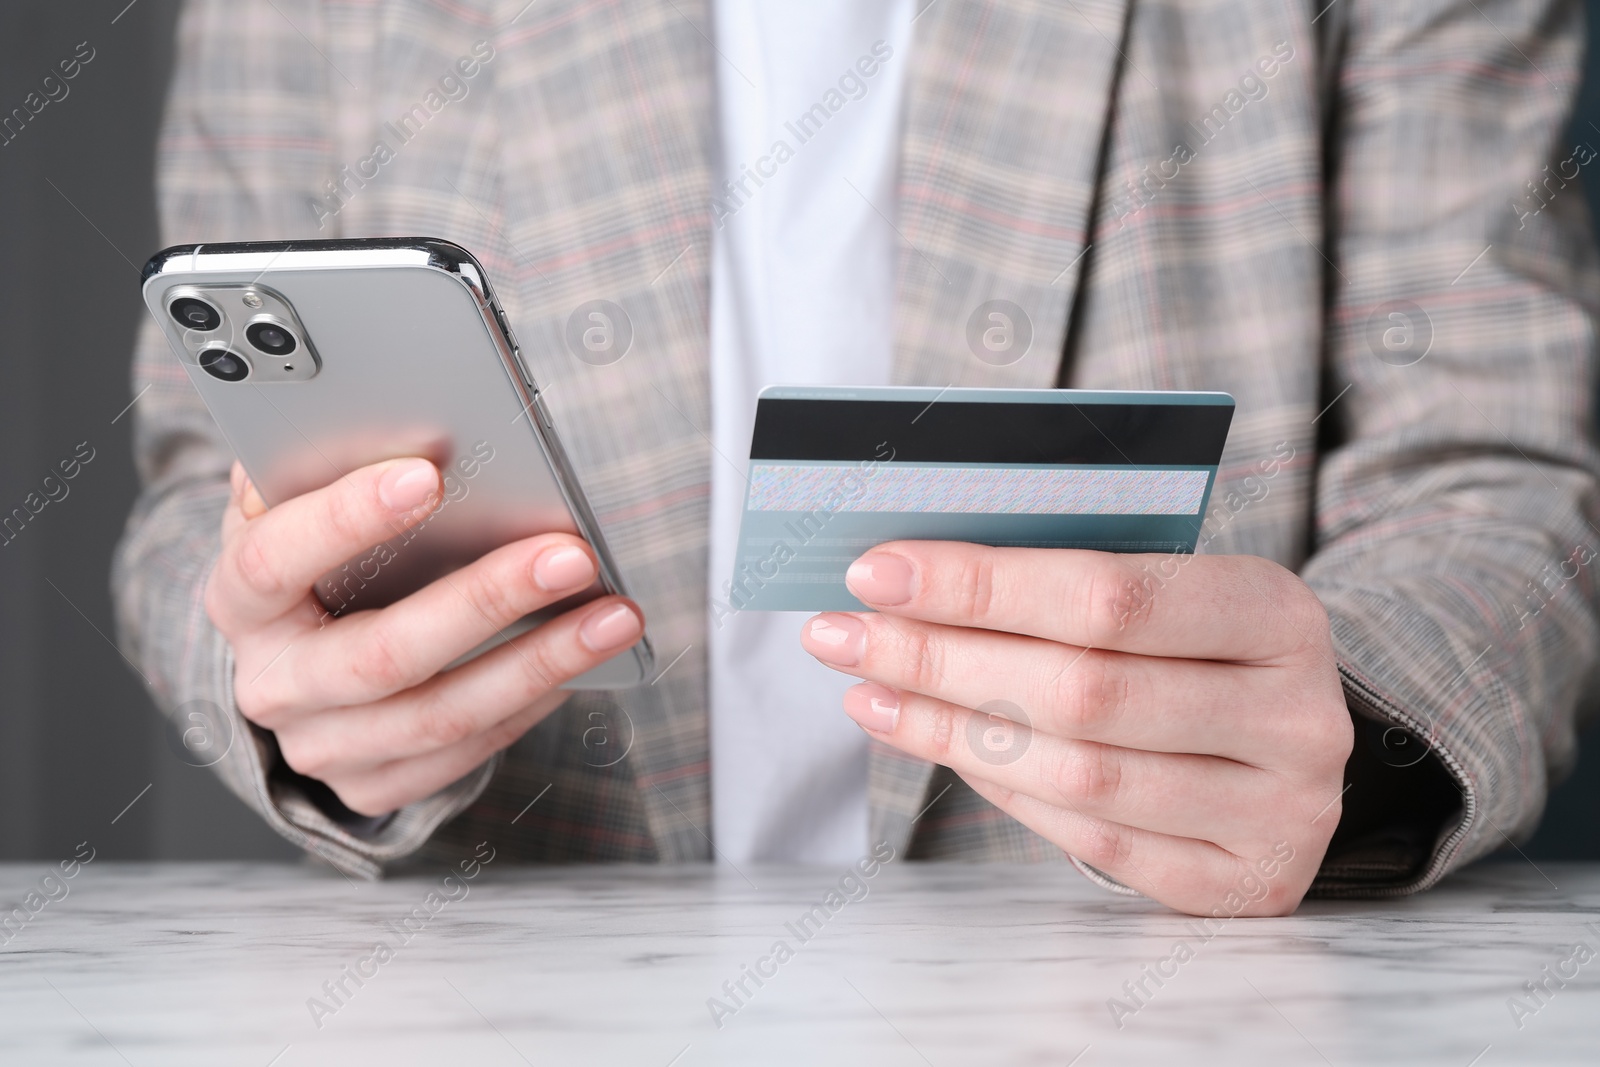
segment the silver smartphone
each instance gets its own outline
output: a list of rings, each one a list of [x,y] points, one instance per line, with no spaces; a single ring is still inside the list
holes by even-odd
[[[511,541],[555,530],[583,536],[595,550],[600,574],[591,588],[522,620],[455,661],[464,662],[595,596],[627,590],[482,267],[470,253],[451,242],[426,238],[180,245],[155,254],[142,272],[144,300],[232,448],[269,506],[327,485],[356,468],[390,458],[422,455],[442,471],[442,500],[427,518],[321,577],[315,591],[330,615],[384,607]],[[637,685],[651,675],[652,651],[647,636],[630,649],[568,683],[565,688],[608,689]]]

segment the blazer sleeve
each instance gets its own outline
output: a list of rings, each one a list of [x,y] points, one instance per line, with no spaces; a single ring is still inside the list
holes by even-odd
[[[1452,869],[1533,831],[1551,781],[1571,768],[1576,724],[1591,705],[1599,631],[1595,578],[1600,542],[1594,439],[1596,271],[1582,181],[1595,166],[1600,131],[1565,132],[1580,74],[1584,25],[1578,3],[1559,0],[1344,0],[1324,42],[1329,104],[1327,135],[1329,300],[1325,448],[1318,475],[1314,552],[1302,572],[1329,610],[1339,666],[1359,732],[1343,819],[1313,893],[1390,895],[1426,888]]]
[[[220,547],[220,519],[227,497],[231,451],[154,322],[146,321],[139,336],[132,374],[135,455],[142,489],[114,559],[112,581],[121,648],[151,684],[153,697],[178,728],[209,731],[215,740],[195,762],[212,762],[226,785],[290,841],[349,873],[375,878],[383,864],[420,848],[435,828],[473,802],[493,775],[498,759],[374,827],[328,814],[341,808],[322,784],[298,777],[282,764],[272,734],[247,722],[234,706],[234,669],[229,645],[208,619],[201,600],[207,576]],[[180,20],[176,64],[160,141],[157,180],[163,239],[169,244],[338,236],[319,227],[309,204],[334,166],[328,81],[340,75],[302,33],[318,36],[318,4],[191,0]]]

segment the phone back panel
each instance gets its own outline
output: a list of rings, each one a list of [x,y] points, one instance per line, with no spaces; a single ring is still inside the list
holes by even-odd
[[[324,576],[317,592],[332,614],[380,608],[516,539],[554,530],[586,536],[601,559],[601,578],[591,589],[507,630],[501,637],[516,636],[547,616],[609,590],[622,591],[621,581],[480,268],[465,252],[443,242],[328,244],[204,246],[166,251],[146,268],[145,299],[227,439],[269,506],[331,483],[349,471],[382,459],[427,456],[443,471],[442,499],[434,513],[412,527]],[[261,354],[246,338],[244,296],[291,308],[301,343],[291,356]],[[649,669],[649,646],[642,644],[573,684],[593,688],[635,685]],[[223,314],[220,328],[204,333],[184,329],[167,311],[175,292],[199,294]],[[219,381],[198,364],[199,351],[221,345],[246,356],[254,366],[244,381]],[[299,358],[298,378],[284,380],[280,365]]]

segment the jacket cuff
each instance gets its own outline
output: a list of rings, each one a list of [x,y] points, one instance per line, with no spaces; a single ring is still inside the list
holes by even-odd
[[[1097,869],[1069,854],[1068,858],[1072,864],[1085,878],[1104,889],[1125,896],[1144,897],[1143,893],[1119,882]]]
[[[1451,744],[1446,743],[1434,726],[1383,696],[1350,665],[1340,663],[1339,672],[1357,736],[1346,769],[1342,817],[1307,896],[1328,897],[1386,897],[1406,895],[1427,889],[1466,859],[1464,847],[1479,817],[1479,797],[1472,778]]]
[[[467,775],[430,796],[402,808],[375,824],[334,818],[318,789],[309,788],[283,764],[273,733],[249,722],[238,710],[233,697],[234,664],[231,648],[221,633],[213,630],[217,682],[214,699],[230,726],[233,743],[217,767],[225,783],[250,806],[261,813],[269,825],[288,841],[325,861],[344,874],[370,880],[380,877],[383,866],[417,851],[441,825],[467,808],[481,795],[498,768],[502,757],[498,753]]]

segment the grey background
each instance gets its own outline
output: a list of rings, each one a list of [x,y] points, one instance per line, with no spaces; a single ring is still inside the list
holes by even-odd
[[[220,786],[209,771],[188,766],[173,753],[142,684],[111,643],[108,561],[136,490],[130,448],[128,361],[139,315],[138,268],[158,246],[151,178],[153,145],[170,65],[178,0],[6,1],[0,8],[0,114],[6,114],[84,39],[97,50],[60,102],[50,103],[0,155],[0,512],[9,511],[84,440],[97,450],[63,501],[49,504],[13,542],[0,548],[0,860],[56,860],[87,838],[101,856],[129,859],[290,858],[297,854]],[[1600,729],[1589,730],[1579,771],[1553,794],[1544,826],[1522,850],[1532,858],[1600,859]],[[1592,64],[1573,138],[1600,142],[1600,85]],[[1591,24],[1600,16],[1600,0],[1590,0]]]
[[[142,683],[114,648],[108,581],[110,555],[136,491],[130,445],[131,414],[111,422],[130,401],[129,357],[139,315],[138,270],[158,245],[151,180],[153,149],[171,59],[178,0],[8,1],[0,5],[0,114],[6,114],[85,39],[96,51],[63,100],[47,105],[0,154],[0,497],[7,513],[85,439],[97,452],[59,503],[50,503],[0,554],[0,859],[57,860],[87,838],[101,856],[130,859],[289,858],[298,854],[221,786],[210,771],[185,765],[167,746],[162,725]],[[148,785],[150,789],[119,819],[121,811]]]

